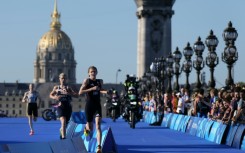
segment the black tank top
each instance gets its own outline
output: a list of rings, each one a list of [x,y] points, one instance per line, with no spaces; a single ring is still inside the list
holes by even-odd
[[[98,91],[91,91],[86,93],[86,99],[88,102],[99,103],[100,103],[100,90],[96,90]],[[101,88],[101,84],[99,79],[93,80],[89,79],[88,84],[86,87],[86,89],[88,89],[95,86],[99,86],[99,88]]]

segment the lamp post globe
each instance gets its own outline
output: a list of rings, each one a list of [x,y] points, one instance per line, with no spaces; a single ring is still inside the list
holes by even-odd
[[[230,46],[228,45],[230,44],[234,45],[234,43],[236,40],[238,36],[237,30],[236,29],[232,27],[232,23],[231,20],[228,24],[228,26],[224,31],[222,35],[225,42],[226,42],[226,46]]]
[[[219,59],[216,53],[216,47],[217,47],[219,42],[216,36],[214,35],[212,30],[211,29],[209,36],[206,38],[205,43],[208,48],[208,54],[206,58],[206,64],[210,69],[210,76],[209,87],[211,88],[215,88],[216,82],[215,84],[214,75],[214,68],[218,65],[219,61]]]
[[[182,57],[182,53],[180,52],[178,47],[176,47],[176,49],[173,53],[174,64],[173,65],[173,73],[175,74],[176,78],[176,82],[174,88],[175,91],[179,91],[180,87],[179,86],[179,75],[180,75],[182,70],[181,69],[180,62]]]
[[[186,73],[186,81],[185,88],[189,91],[190,91],[189,76],[190,71],[191,73],[192,67],[192,63],[191,58],[193,54],[193,50],[191,46],[190,47],[190,43],[188,42],[186,47],[184,48],[183,53],[185,57],[185,60],[182,66],[182,70]]]
[[[226,81],[226,86],[229,87],[234,84],[234,80],[233,79],[231,69],[232,71],[233,65],[238,59],[238,53],[235,44],[235,42],[238,36],[238,34],[235,28],[232,27],[232,25],[231,20],[228,24],[228,26],[224,31],[222,35],[223,35],[223,38],[226,43],[226,46],[223,53],[222,54],[222,61],[226,63],[227,65],[228,71],[228,75]]]
[[[202,42],[200,37],[199,36],[197,40],[194,44],[193,48],[195,52],[196,56],[196,57],[193,62],[193,66],[196,70],[197,74],[197,81],[196,85],[195,90],[199,90],[201,88],[202,84],[200,80],[200,72],[204,67],[204,61],[202,55],[204,51],[205,47],[204,43]]]

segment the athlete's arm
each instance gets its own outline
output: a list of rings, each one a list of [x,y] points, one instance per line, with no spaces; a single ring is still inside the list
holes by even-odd
[[[26,102],[28,92],[25,92],[25,93],[22,99],[22,102]]]
[[[56,94],[57,86],[54,86],[54,87],[49,96],[51,99],[57,100],[61,99],[59,98],[61,97],[56,95],[57,93]]]
[[[81,95],[84,93],[90,92],[98,89],[98,86],[96,86],[86,89],[87,86],[89,82],[89,79],[88,78],[84,80],[81,86],[78,94]]]
[[[101,86],[100,93],[107,94],[108,91],[102,88],[103,82],[102,78],[100,81]]]

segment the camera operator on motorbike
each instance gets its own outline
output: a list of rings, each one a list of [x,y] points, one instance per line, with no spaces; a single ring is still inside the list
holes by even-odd
[[[113,88],[108,91],[109,98],[108,96],[106,102],[107,113],[107,117],[111,117],[113,120],[114,122],[120,115],[120,108],[121,106],[120,97],[117,91],[118,90],[116,90]]]

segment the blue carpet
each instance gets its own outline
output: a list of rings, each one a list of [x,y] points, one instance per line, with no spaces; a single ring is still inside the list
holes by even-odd
[[[220,145],[206,140],[189,134],[180,132],[166,128],[158,126],[150,126],[146,123],[142,122],[137,123],[135,129],[131,129],[128,123],[121,119],[119,119],[115,122],[108,118],[103,119],[103,124],[110,126],[115,140],[116,141],[118,153],[190,153],[235,153],[244,152],[244,151],[224,145]],[[29,137],[29,131],[28,122],[27,118],[0,118],[0,144],[18,143],[35,142],[50,142],[59,140],[59,135],[60,121],[44,121],[42,118],[38,118],[38,121],[34,123],[35,135]]]

